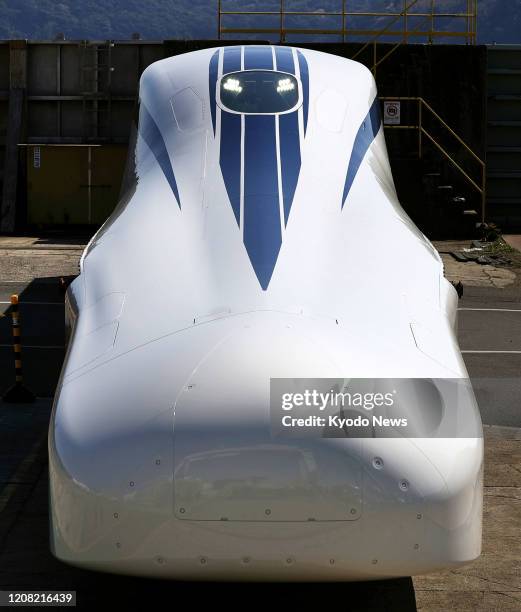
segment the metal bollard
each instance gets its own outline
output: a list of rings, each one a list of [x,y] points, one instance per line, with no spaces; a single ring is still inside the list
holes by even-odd
[[[21,332],[18,295],[11,295],[11,306],[12,328],[13,345],[15,364],[15,383],[6,393],[3,398],[4,401],[10,403],[29,403],[34,401],[34,394],[24,386],[23,381],[22,359]]]

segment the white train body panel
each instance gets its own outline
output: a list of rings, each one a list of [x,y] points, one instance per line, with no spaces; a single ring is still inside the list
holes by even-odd
[[[309,440],[305,456],[324,456],[348,493],[349,503],[323,504],[327,481],[309,481],[304,498],[290,495],[290,466],[303,459],[303,445],[267,441],[262,434],[269,419],[270,378],[468,378],[455,335],[457,296],[445,278],[438,253],[407,217],[398,203],[390,170],[372,75],[361,64],[315,51],[255,46],[203,50],[159,61],[145,70],[140,84],[140,120],[135,159],[136,184],[84,252],[80,273],[67,292],[72,336],[56,396],[49,437],[53,552],[66,562],[103,571],[187,579],[269,580],[358,580],[424,573],[469,562],[480,554],[481,536],[483,442],[481,438]],[[243,70],[277,70],[294,76],[299,97],[294,110],[280,114],[246,114],[226,110],[219,94],[222,75]],[[181,505],[191,498],[181,475],[199,465],[226,465],[239,472],[257,455],[278,486],[278,494],[230,496],[229,488],[214,486],[203,505]],[[382,458],[384,469],[375,470],[374,457]]]

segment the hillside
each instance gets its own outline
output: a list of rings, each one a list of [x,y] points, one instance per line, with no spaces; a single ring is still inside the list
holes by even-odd
[[[53,39],[58,32],[63,32],[68,39],[94,38],[99,39],[128,39],[136,30],[145,39],[186,38],[215,38],[217,0],[63,0],[56,2],[52,0],[0,0],[0,38]],[[478,35],[481,43],[521,43],[521,0],[480,0]],[[326,10],[340,6],[340,0],[286,0],[287,8],[310,10]],[[252,9],[261,5],[275,7],[280,6],[277,0],[241,2],[234,3]],[[350,6],[379,8],[383,6],[382,0],[351,0]],[[386,6],[401,6],[401,0],[384,0]],[[445,5],[462,5],[461,0],[446,0]],[[228,7],[234,4],[233,0],[228,0]]]

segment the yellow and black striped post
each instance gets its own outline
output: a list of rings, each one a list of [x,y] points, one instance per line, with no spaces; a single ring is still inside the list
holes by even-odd
[[[34,401],[34,395],[23,385],[22,355],[21,332],[19,305],[18,295],[14,294],[10,300],[11,304],[12,332],[15,367],[15,383],[7,392],[3,398],[4,401],[12,403],[25,403]]]

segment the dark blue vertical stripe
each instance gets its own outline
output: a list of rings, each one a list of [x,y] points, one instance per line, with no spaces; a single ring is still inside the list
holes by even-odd
[[[223,65],[223,75],[230,72],[241,71],[241,46],[235,47],[228,47],[224,48]]]
[[[288,114],[283,114],[279,116],[279,130],[281,173],[285,223],[287,224],[295,191],[297,184],[301,165],[299,132],[298,123],[298,112],[293,112]]]
[[[209,66],[209,95],[211,115],[214,134],[215,134],[216,120],[216,85],[218,73],[219,51],[218,49],[212,56]]]
[[[306,133],[307,127],[309,107],[309,76],[308,65],[306,60],[303,54],[299,51],[297,51],[298,60],[299,60],[300,79],[302,84],[303,92],[303,103],[304,125],[304,134]]]
[[[273,69],[273,59],[271,46],[245,46],[244,65],[244,70],[255,69],[266,69],[270,70]]]
[[[244,243],[262,289],[266,290],[270,282],[280,249],[282,239],[281,235],[276,154],[275,116],[245,116],[244,171]]]
[[[276,59],[277,69],[279,71],[295,74],[295,67],[294,63],[293,54],[291,48],[285,47],[275,47],[275,55]]]
[[[165,177],[168,182],[177,201],[179,208],[181,208],[180,199],[177,185],[169,154],[163,137],[155,121],[144,104],[141,104],[139,122],[139,132],[152,152],[163,172]]]
[[[356,135],[348,167],[342,199],[342,209],[343,207],[359,168],[371,144],[377,135],[381,125],[380,105],[378,98],[375,98],[367,115],[361,125]]]
[[[222,111],[221,116],[220,164],[223,177],[229,198],[238,224],[240,223],[240,180],[241,158],[241,115],[234,114]]]

